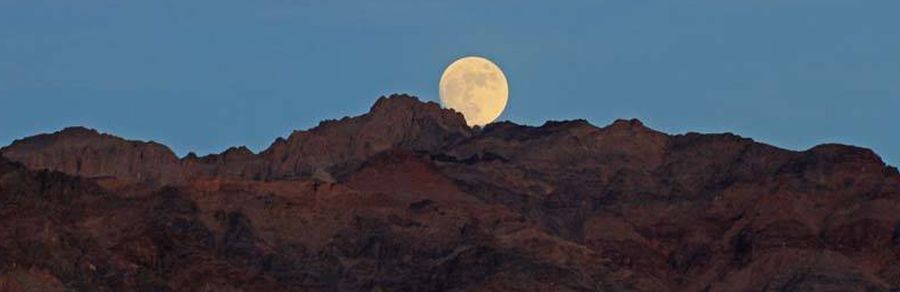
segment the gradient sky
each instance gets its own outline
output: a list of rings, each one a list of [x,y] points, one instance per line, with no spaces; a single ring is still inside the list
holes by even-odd
[[[80,1],[0,0],[0,146],[19,138],[72,125],[84,125],[125,137],[163,142],[182,155],[190,151],[205,154],[244,144],[257,151],[294,129],[306,129],[325,119],[365,113],[379,95],[405,91],[436,102],[441,70],[456,58],[472,54],[488,57],[503,68],[510,82],[510,103],[501,118],[536,126],[547,120],[584,118],[601,127],[618,118],[640,118],[650,127],[671,133],[697,132],[731,132],[781,147],[800,150],[828,141],[871,147],[894,166],[900,163],[900,1],[765,0],[753,1],[312,1]]]

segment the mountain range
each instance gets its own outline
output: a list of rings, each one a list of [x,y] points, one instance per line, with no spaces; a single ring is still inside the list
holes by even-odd
[[[900,174],[869,149],[829,143],[803,151],[786,150],[732,134],[667,134],[649,128],[637,120],[618,120],[602,128],[583,120],[551,121],[536,127],[500,121],[481,128],[468,127],[462,115],[404,94],[379,98],[365,115],[321,122],[317,127],[279,138],[259,154],[239,146],[214,155],[180,157],[160,143],[128,140],[80,126],[20,139],[0,151],[0,290],[276,291],[365,290],[392,291],[623,291],[900,291]]]

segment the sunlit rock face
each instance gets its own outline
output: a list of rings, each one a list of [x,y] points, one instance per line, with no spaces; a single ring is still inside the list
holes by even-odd
[[[127,140],[81,128],[23,139],[0,151],[0,170],[0,286],[14,289],[137,290],[534,290],[750,291],[767,290],[889,291],[900,288],[900,175],[869,150],[845,145],[824,145],[800,152],[784,150],[730,134],[699,134],[669,135],[651,129],[636,120],[620,120],[600,128],[580,119],[528,127],[506,122],[470,129],[461,115],[406,95],[380,98],[366,115],[325,122],[310,130],[295,132],[258,154],[239,146],[213,156],[176,158],[164,145]]]
[[[78,127],[71,127],[52,134],[39,135],[16,141],[0,151],[5,158],[23,163],[34,169],[49,169],[90,178],[116,178],[133,182],[159,184],[173,184],[182,182],[184,177],[179,166],[179,158],[166,146],[152,142],[129,141],[111,135],[101,134],[95,130]]]

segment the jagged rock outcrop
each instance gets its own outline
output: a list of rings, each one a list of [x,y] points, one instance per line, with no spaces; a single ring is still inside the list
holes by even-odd
[[[47,169],[59,171],[74,175],[93,178],[103,178],[112,177],[133,182],[155,184],[173,184],[182,182],[184,178],[178,157],[166,146],[153,142],[130,141],[82,127],[71,127],[52,134],[43,134],[15,141],[10,145],[0,150],[0,154],[8,159],[22,163],[33,169]]]
[[[280,179],[313,176],[317,171],[340,177],[345,176],[368,158],[380,152],[392,149],[435,152],[471,136],[472,132],[461,114],[440,108],[436,103],[422,103],[415,97],[404,95],[393,95],[379,98],[368,113],[357,117],[322,122],[319,126],[307,131],[295,131],[286,139],[278,138],[269,148],[257,155],[245,147],[233,147],[220,154],[198,157],[193,153],[179,160],[170,149],[158,143],[127,140],[81,127],[68,128],[56,133],[39,135],[19,140],[0,150],[1,154],[9,159],[23,163],[34,169],[48,169],[86,177],[98,178],[109,177],[154,185],[179,185],[194,177],[238,177],[250,179]]]
[[[868,149],[827,143],[802,152],[785,150],[731,134],[666,134],[650,129],[637,120],[620,120],[601,128],[582,120],[550,122],[534,127],[501,122],[478,129],[469,129],[459,114],[405,95],[381,98],[366,115],[324,122],[309,131],[297,131],[257,154],[239,146],[213,156],[176,158],[163,145],[128,141],[80,128],[20,140],[0,152],[20,164],[0,161],[0,228],[1,273],[0,285],[30,287],[40,279],[57,279],[47,287],[128,289],[151,288],[187,289],[348,290],[557,290],[728,291],[796,290],[889,291],[900,287],[900,174]],[[125,181],[109,187],[108,177]],[[29,251],[29,245],[48,249],[42,252]]]
[[[461,114],[448,110],[441,109],[439,105],[433,102],[425,103],[419,102],[417,98],[405,95],[394,95],[379,98],[368,113],[357,117],[322,122],[319,126],[308,131],[295,131],[285,140],[276,141],[271,147],[260,154],[265,164],[261,177],[278,178],[298,176],[308,176],[319,169],[323,169],[336,176],[341,177],[353,170],[369,157],[380,152],[393,149],[434,152],[469,137],[472,133]]]

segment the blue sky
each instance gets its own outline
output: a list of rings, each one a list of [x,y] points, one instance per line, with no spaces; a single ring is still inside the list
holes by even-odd
[[[475,55],[487,56],[503,68],[510,82],[510,103],[501,118],[535,126],[549,120],[584,118],[601,127],[618,118],[639,118],[649,126],[667,132],[731,132],[781,147],[802,150],[819,143],[837,142],[873,148],[893,166],[900,163],[900,1],[765,0],[757,1],[314,1],[97,1],[0,0],[0,146],[15,139],[72,125],[84,125],[129,138],[153,140],[167,144],[179,154],[220,152],[230,146],[245,145],[261,151],[277,137],[316,125],[320,120],[364,113],[379,95],[405,91],[436,102],[438,80],[444,67],[460,56]]]

